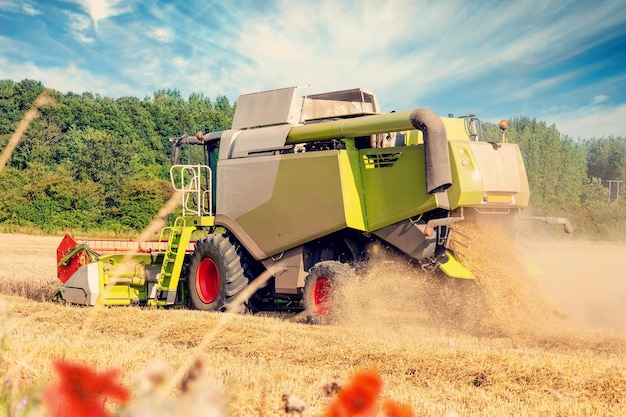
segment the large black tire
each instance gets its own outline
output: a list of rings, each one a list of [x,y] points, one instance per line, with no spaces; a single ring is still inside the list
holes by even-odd
[[[194,252],[190,262],[188,279],[189,295],[191,306],[197,310],[210,311],[225,311],[231,304],[239,293],[245,289],[248,284],[248,279],[244,274],[241,259],[234,238],[227,235],[215,235],[211,234],[196,243]],[[233,312],[240,313],[245,312],[246,306],[243,302],[234,308]]]
[[[336,309],[333,304],[337,302],[337,291],[339,285],[354,277],[354,272],[349,265],[336,261],[324,261],[316,263],[311,269],[305,281],[304,292],[304,306],[306,316],[309,322],[323,324],[327,324],[331,322],[334,317]]]

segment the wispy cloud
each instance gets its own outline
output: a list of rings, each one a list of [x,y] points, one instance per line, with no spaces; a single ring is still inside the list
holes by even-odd
[[[67,20],[66,24],[69,31],[75,39],[81,43],[86,44],[91,44],[94,42],[94,38],[92,36],[88,36],[92,28],[90,19],[84,15],[68,11],[65,12]]]
[[[28,46],[27,44],[21,41],[17,40],[4,36],[0,35],[0,43],[3,47],[4,52],[7,54],[14,54],[18,55],[24,51]],[[2,67],[0,67],[0,75],[2,75]]]
[[[33,5],[28,2],[23,2],[21,5],[22,11],[26,14],[31,16],[35,16],[41,14],[42,12]]]
[[[17,2],[10,0],[2,0],[4,1],[0,1],[0,11],[14,11],[18,6]]]
[[[174,39],[174,35],[172,31],[168,29],[164,28],[156,28],[148,32],[148,35],[154,39],[160,42],[167,43],[171,43]]]
[[[610,99],[610,96],[606,95],[598,95],[593,98],[592,104],[595,105],[600,104],[606,102]]]
[[[68,56],[82,60],[75,79],[86,81],[86,90],[106,95],[131,94],[142,97],[162,88],[178,88],[184,96],[197,91],[210,96],[225,95],[234,101],[240,93],[311,83],[311,93],[362,86],[375,92],[384,111],[429,106],[439,113],[475,112],[487,120],[523,115],[554,121],[568,120],[568,124],[589,114],[622,116],[613,110],[626,102],[626,9],[619,1],[592,3],[582,0],[531,0],[504,2],[489,0],[468,7],[465,1],[390,0],[385,2],[346,0],[305,0],[298,2],[287,0],[216,2],[190,0],[185,2],[121,0],[70,0],[61,7],[30,0],[33,9],[44,11],[36,18],[41,37],[19,38],[29,53],[22,53],[13,41],[0,54],[20,62],[9,68],[21,77],[24,69],[62,67],[59,57]],[[0,10],[26,15],[16,0],[0,2]],[[0,15],[0,37],[12,38],[1,26],[12,21]],[[67,31],[58,33],[60,21]],[[0,72],[11,74],[5,67]]]
[[[581,138],[604,137],[611,135],[620,135],[626,138],[626,132],[624,128],[624,122],[626,119],[626,103],[619,106],[607,108],[594,106],[575,110],[568,112],[562,112],[555,115],[546,117],[546,121],[550,123],[554,123],[559,131],[573,138]]]
[[[99,21],[131,11],[127,1],[123,0],[76,0],[79,5],[85,10],[92,20],[95,30],[97,30]]]
[[[554,123],[561,132],[575,138],[582,137],[599,137],[612,134],[626,137],[626,100],[617,101],[612,97],[611,92],[619,92],[626,84],[626,73],[612,77],[608,77],[592,84],[582,85],[563,94],[568,101],[564,100],[562,105],[556,106],[536,113],[534,117]]]
[[[569,72],[535,82],[529,85],[516,85],[514,90],[509,94],[511,100],[526,100],[535,97],[548,89],[556,88],[568,80],[575,76],[575,72]]]

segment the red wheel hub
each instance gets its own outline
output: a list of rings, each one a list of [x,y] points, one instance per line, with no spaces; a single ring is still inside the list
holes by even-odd
[[[206,258],[201,261],[196,274],[195,280],[199,298],[205,303],[211,303],[217,298],[220,285],[220,277],[219,270],[214,260],[209,258]]]
[[[325,316],[329,314],[331,309],[331,304],[330,300],[332,293],[332,285],[329,279],[324,277],[319,277],[315,283],[313,290],[313,303],[316,313],[320,316]]]

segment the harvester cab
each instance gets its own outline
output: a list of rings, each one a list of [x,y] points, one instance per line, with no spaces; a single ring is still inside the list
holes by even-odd
[[[335,283],[352,275],[352,266],[368,260],[373,250],[382,247],[397,253],[429,272],[439,269],[453,278],[472,279],[475,275],[456,259],[450,247],[451,225],[465,219],[464,210],[509,214],[528,206],[530,192],[519,146],[504,141],[484,143],[479,120],[473,115],[458,117],[439,117],[427,108],[381,114],[374,94],[362,88],[305,96],[295,87],[243,95],[239,97],[231,129],[172,139],[171,185],[181,196],[182,216],[164,231],[155,248],[128,254],[118,253],[95,255],[66,242],[57,262],[65,280],[59,298],[78,304],[136,304],[166,306],[185,304],[200,310],[286,309],[304,312],[313,320],[330,314],[328,305]],[[192,164],[192,152],[181,152],[182,145],[199,145],[204,160]],[[563,224],[570,231],[569,221],[559,218],[538,218],[549,223]]]

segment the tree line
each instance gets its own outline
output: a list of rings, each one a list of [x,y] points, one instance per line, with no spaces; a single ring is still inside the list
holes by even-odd
[[[197,92],[184,99],[177,89],[166,89],[142,99],[133,97],[109,98],[86,92],[79,94],[47,90],[55,104],[43,106],[16,148],[0,177],[0,223],[4,228],[19,227],[40,229],[47,233],[67,231],[130,233],[143,229],[172,194],[169,182],[170,138],[201,131],[205,132],[228,129],[232,122],[235,105],[222,95],[213,100]],[[612,238],[626,238],[626,185],[621,184],[623,192],[616,201],[606,186],[607,180],[626,181],[626,139],[622,137],[572,138],[561,134],[554,125],[524,117],[509,120],[508,140],[520,145],[529,178],[532,211],[546,215],[569,216],[583,233]],[[46,89],[40,81],[28,80],[17,82],[0,79],[0,150],[4,148],[23,115]],[[502,133],[496,124],[484,123],[484,135],[487,140],[499,141]]]
[[[169,138],[199,131],[221,130],[231,125],[235,107],[224,95],[213,100],[201,94],[193,94],[185,100],[177,89],[159,90],[143,100],[134,97],[108,98],[86,92],[81,94],[47,91],[56,104],[43,106],[14,151],[0,178],[0,224],[38,228],[48,232],[67,230],[129,232],[143,229],[171,195],[169,180]],[[20,120],[45,88],[41,82],[30,80],[18,82],[0,79],[0,149],[4,148]]]

